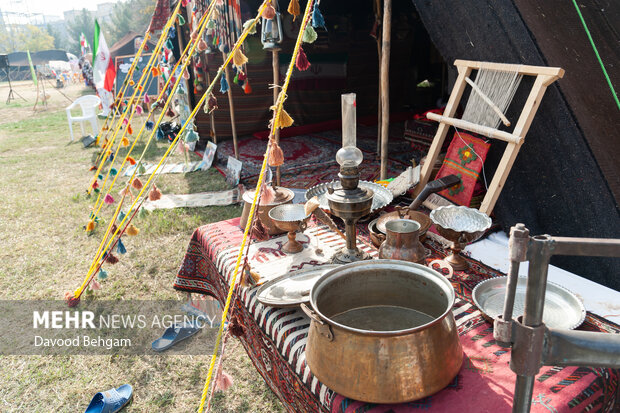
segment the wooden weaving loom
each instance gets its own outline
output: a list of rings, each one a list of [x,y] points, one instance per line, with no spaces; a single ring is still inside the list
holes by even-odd
[[[548,86],[564,75],[564,70],[560,68],[459,60],[453,62],[458,71],[458,76],[443,115],[428,113],[427,118],[439,122],[439,126],[428,153],[427,159],[422,168],[420,181],[417,187],[417,192],[424,188],[430,178],[433,168],[443,144],[450,126],[507,142],[506,148],[480,207],[480,211],[489,215],[492,211],[503,187],[538,108]],[[520,78],[525,75],[535,77],[533,85],[512,133],[496,129],[500,122],[509,127],[510,123],[504,115],[520,82]],[[468,83],[472,88],[467,106],[462,120],[454,117]],[[507,96],[491,97],[494,81],[492,76],[504,77],[506,86],[504,91]],[[486,89],[469,78],[475,69],[479,75],[484,72],[490,74],[485,84]],[[487,117],[480,124],[464,118],[481,119]],[[475,104],[470,105],[472,98],[479,99]],[[481,111],[488,112],[480,116]],[[516,78],[510,79],[513,74]]]

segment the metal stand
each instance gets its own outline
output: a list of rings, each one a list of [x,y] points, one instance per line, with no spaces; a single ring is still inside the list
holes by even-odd
[[[531,237],[523,224],[518,224],[511,229],[510,242],[510,268],[503,314],[494,320],[494,337],[499,345],[512,348],[510,366],[517,375],[512,412],[526,413],[530,411],[535,376],[542,365],[555,366],[580,366],[620,368],[620,336],[612,334],[548,329],[542,321],[546,290],[548,267],[551,256],[556,255],[600,256],[620,257],[620,239],[600,239],[553,237],[546,235]],[[512,317],[519,265],[521,261],[529,260],[529,265],[524,315],[515,320]]]
[[[12,100],[16,100],[18,99],[14,96],[16,95],[25,101],[27,101],[26,99],[13,90],[10,77],[10,69],[8,70],[5,69],[7,76],[9,87],[9,93],[5,104],[9,104]]]

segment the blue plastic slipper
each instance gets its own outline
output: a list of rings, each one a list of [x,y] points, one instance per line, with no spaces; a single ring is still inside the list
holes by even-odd
[[[133,391],[132,386],[128,384],[125,384],[116,389],[112,389],[98,393],[94,396],[86,410],[85,413],[115,413],[120,411],[123,407],[127,405],[131,399]]]
[[[152,343],[152,350],[160,352],[166,350],[181,341],[186,339],[200,331],[200,327],[196,323],[184,322],[182,325],[178,324],[165,330],[163,335]]]

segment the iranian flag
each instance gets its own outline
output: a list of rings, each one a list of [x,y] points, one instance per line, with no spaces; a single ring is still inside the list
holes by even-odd
[[[115,75],[115,66],[103,34],[98,23],[95,19],[95,27],[93,45],[93,74],[95,86],[98,90],[102,88],[108,91],[112,92]]]

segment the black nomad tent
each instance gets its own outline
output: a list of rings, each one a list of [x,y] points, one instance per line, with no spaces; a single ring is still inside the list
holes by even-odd
[[[566,70],[565,76],[549,87],[494,210],[496,219],[506,231],[515,223],[522,222],[535,234],[606,238],[620,238],[620,218],[618,204],[620,197],[620,164],[616,159],[620,152],[620,112],[572,1],[549,0],[542,2],[534,0],[413,0],[393,2],[390,74],[390,106],[392,113],[405,110],[411,112],[435,105],[436,98],[445,98],[450,92],[456,73],[452,63],[457,59],[561,67]],[[329,30],[317,30],[319,37],[313,45],[303,45],[317,78],[307,73],[294,75],[286,108],[299,125],[340,118],[340,93],[358,92],[358,117],[377,113],[378,79],[377,42],[371,35],[375,29],[377,1],[320,2]],[[240,135],[266,129],[272,93],[268,86],[272,81],[270,52],[263,51],[257,40],[249,39],[247,52],[250,62],[248,69],[254,92],[246,96],[239,87],[232,86],[237,118],[237,130]],[[620,87],[620,53],[619,42],[620,2],[609,0],[577,0],[578,4],[616,89]],[[620,259],[568,257],[554,257],[553,264],[620,291]],[[218,96],[219,110],[214,114],[218,138],[229,134],[230,122],[226,97]],[[290,52],[295,25],[283,10],[285,39],[280,54],[280,65],[287,63],[286,54]],[[493,144],[485,169],[490,176],[499,160],[504,147]],[[247,0],[242,6],[244,20],[253,16],[260,2]],[[208,117],[200,112],[197,122],[202,136],[208,136]],[[420,90],[416,85],[427,78],[434,80],[435,90]],[[221,52],[209,55],[208,67],[216,68],[221,63]],[[282,10],[289,1],[279,1]],[[515,101],[524,100],[518,91]],[[189,34],[179,30],[181,39]],[[191,99],[200,98],[190,91]]]

